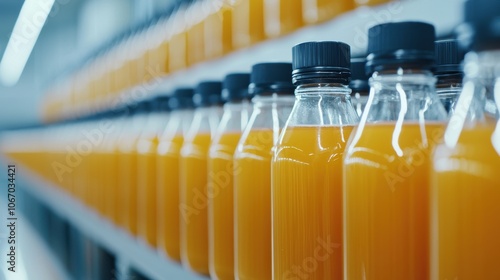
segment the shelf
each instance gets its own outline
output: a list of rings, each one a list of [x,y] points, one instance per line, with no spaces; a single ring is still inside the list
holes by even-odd
[[[261,62],[286,61],[291,61],[291,48],[296,44],[307,41],[326,41],[331,40],[344,42],[350,45],[354,57],[366,53],[367,41],[367,29],[374,25],[390,21],[418,20],[428,22],[435,25],[438,36],[449,35],[462,21],[463,1],[451,0],[404,0],[391,2],[374,7],[360,7],[323,24],[305,27],[287,36],[269,40],[246,49],[239,50],[219,59],[201,63],[185,70],[180,71],[153,82],[147,89],[153,94],[169,93],[178,86],[192,86],[200,81],[208,79],[221,79],[229,72],[249,72],[253,64]],[[138,88],[147,88],[142,85]]]
[[[95,212],[90,210],[77,200],[71,196],[42,181],[42,180],[30,175],[29,178],[23,178],[22,182],[19,186],[29,193],[79,230],[81,234],[91,239],[109,252],[114,255],[117,261],[117,266],[122,267],[130,267],[151,279],[168,279],[205,280],[209,278],[192,273],[179,264],[172,261],[161,255],[154,249],[144,243],[139,241],[123,230],[110,223]]]

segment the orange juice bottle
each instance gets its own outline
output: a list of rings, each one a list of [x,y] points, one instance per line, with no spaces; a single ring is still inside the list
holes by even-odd
[[[124,126],[123,131],[117,144],[119,154],[118,159],[118,181],[119,191],[117,195],[119,219],[121,225],[132,235],[137,235],[137,152],[136,150],[138,139],[147,120],[148,114],[150,109],[150,105],[149,101],[142,101],[137,104],[130,105],[129,109],[130,113],[130,118]]]
[[[302,0],[264,0],[264,21],[265,33],[267,37],[278,37],[290,33],[303,26],[304,22],[302,16],[303,7],[302,6]]]
[[[157,150],[156,161],[157,213],[157,238],[159,251],[165,254],[172,259],[179,262],[181,261],[180,253],[179,198],[179,171],[180,153],[184,140],[185,135],[191,124],[193,117],[193,98],[194,90],[190,88],[178,88],[174,92],[169,101],[169,106],[172,111],[165,129],[160,136]]]
[[[271,186],[273,230],[273,279],[283,279],[307,276],[308,279],[343,279],[342,220],[342,157],[346,143],[354,126],[358,121],[358,116],[350,100],[351,91],[348,87],[350,76],[350,46],[340,42],[306,42],[293,47],[293,80],[297,88],[295,92],[296,100],[294,107],[276,145],[271,166],[272,182]]]
[[[157,220],[156,215],[157,215],[156,170],[156,153],[159,134],[165,129],[168,119],[168,96],[159,96],[151,101],[152,108],[141,134],[138,139],[136,148],[137,152],[137,213],[138,235],[152,247],[156,247]]]
[[[352,134],[344,158],[344,221],[345,279],[382,279],[386,280],[405,279],[429,279],[429,176],[430,154],[434,146],[440,143],[447,114],[435,91],[435,79],[430,71],[434,64],[434,49],[435,31],[432,25],[420,22],[400,22],[376,25],[368,30],[369,38],[367,68],[373,74],[370,80],[371,92],[358,127]]]
[[[472,51],[465,55],[463,88],[444,134],[444,142],[436,147],[433,159],[433,170],[431,174],[431,215],[432,219],[431,242],[431,280],[452,279],[480,279],[491,280],[500,278],[500,272],[496,266],[500,257],[500,219],[497,214],[500,209],[500,179],[498,173],[500,162],[500,123],[499,119],[500,73],[500,33],[493,26],[497,22],[500,9],[500,1],[472,0],[465,3],[465,22],[476,31],[472,46]],[[468,35],[468,30],[462,30],[462,35]]]
[[[207,202],[208,190],[207,171],[209,147],[222,115],[221,100],[222,83],[213,81],[207,81],[199,84],[196,89],[193,99],[197,108],[191,125],[187,134],[181,150],[180,169],[180,202],[179,206],[180,216],[180,233],[181,257],[183,265],[200,274],[209,274],[208,229],[208,207]]]
[[[271,222],[271,169],[272,147],[277,142],[278,136],[290,113],[294,103],[294,87],[291,80],[292,65],[288,63],[262,63],[252,66],[250,92],[256,96],[252,99],[253,111],[248,123],[244,130],[234,155],[234,226],[235,278],[244,280],[257,279],[261,280],[272,279]]]
[[[442,40],[436,42],[435,46],[436,58],[436,63],[433,71],[434,75],[437,79],[436,90],[438,95],[446,110],[451,114],[454,110],[455,104],[462,89],[462,85],[463,73],[461,64],[465,54],[459,44],[458,40]]]
[[[185,14],[186,18],[186,22],[188,26],[186,30],[187,46],[187,65],[189,66],[201,62],[205,59],[205,35],[204,37],[205,29],[205,20],[208,16],[207,12],[208,12],[206,5],[209,5],[211,1],[197,0],[198,1],[193,1],[187,9]]]
[[[352,91],[351,95],[353,106],[360,117],[367,103],[370,88],[368,82],[368,76],[365,69],[366,59],[364,58],[355,58],[351,60],[351,80],[349,86]]]
[[[118,196],[120,189],[118,182],[119,173],[118,172],[119,156],[117,144],[124,129],[128,119],[126,107],[117,107],[112,109],[99,124],[99,129],[104,135],[102,150],[101,176],[104,178],[101,193],[103,203],[102,207],[104,216],[106,217],[116,225],[119,225],[118,210]]]
[[[232,33],[233,9],[233,0],[227,1],[209,1],[208,7],[209,13],[205,20],[204,27],[205,55],[206,59],[212,59],[217,58],[232,51],[233,47]]]
[[[168,46],[169,59],[168,62],[168,68],[170,72],[173,72],[184,69],[188,66],[187,43],[187,29],[186,8],[187,4],[179,4],[176,10],[171,17],[171,35]]]
[[[314,24],[323,22],[332,19],[337,16],[350,10],[354,9],[354,0],[342,0],[338,1],[324,0],[302,0],[303,10],[303,18],[305,23],[310,24]]]
[[[266,39],[264,24],[264,0],[236,0],[233,4],[232,15],[233,22],[232,33],[232,39],[234,48],[237,49],[248,47]]]
[[[224,113],[210,147],[208,166],[208,183],[207,187],[211,194],[208,198],[209,232],[209,249],[210,273],[213,279],[234,279],[234,219],[233,206],[234,202],[233,181],[233,156],[242,132],[248,121],[251,108],[248,100],[249,96],[248,91],[250,75],[243,73],[234,73],[226,76],[223,83],[223,98],[226,102],[224,106]]]

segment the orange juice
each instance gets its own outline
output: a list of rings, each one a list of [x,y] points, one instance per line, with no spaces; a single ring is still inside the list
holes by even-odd
[[[132,150],[120,150],[118,171],[118,181],[119,191],[117,195],[118,207],[120,224],[124,226],[128,230],[130,234],[135,235],[137,234],[137,165],[137,154]],[[131,135],[127,136],[131,138]]]
[[[354,1],[350,0],[330,1],[332,0],[303,0],[303,17],[305,22],[311,24],[322,22],[332,19],[336,16],[348,11],[354,8]]]
[[[189,142],[185,142],[182,148],[180,164],[180,206],[181,254],[183,263],[187,264],[191,269],[199,273],[205,274],[209,274],[208,258],[209,254],[208,249],[208,237],[207,189],[207,163],[211,137],[211,133],[199,133]]]
[[[232,49],[232,7],[223,2],[222,7],[214,7],[211,12],[205,20],[204,26],[205,56],[209,59],[211,59],[219,57],[231,51]]]
[[[173,72],[187,68],[187,46],[186,48],[187,40],[186,31],[180,31],[173,35],[168,45],[169,58],[168,61],[168,69]]]
[[[345,210],[345,229],[346,271],[345,279],[385,279],[429,279],[429,177],[430,154],[434,146],[440,143],[444,130],[444,124],[432,122],[427,124],[403,123],[400,128],[388,123],[366,124],[363,128],[363,135],[358,138],[355,134],[344,158]]]
[[[104,210],[105,216],[109,218],[115,225],[119,225],[118,211],[117,206],[117,196],[120,189],[118,183],[118,166],[119,154],[115,150],[110,150],[105,154],[107,167],[106,174],[105,187],[103,191],[105,200],[104,203]]]
[[[180,238],[179,217],[179,162],[180,153],[184,140],[183,135],[172,135],[172,138],[161,140],[158,146],[157,165],[157,192],[158,198],[157,202],[158,210],[158,244],[160,248],[166,252],[168,256],[177,261],[181,261],[180,252],[180,246],[179,242]]]
[[[237,249],[235,256],[235,262],[237,262],[237,270],[238,279],[244,280],[259,279],[272,279],[272,271],[271,217],[271,161],[272,155],[271,151],[274,143],[273,132],[271,128],[268,130],[255,130],[250,132],[245,140],[240,146],[240,150],[234,159],[235,174],[234,178],[235,198],[235,214],[236,218],[235,243],[238,249],[247,254],[240,254]],[[245,221],[245,227],[237,221]]]
[[[338,127],[334,126],[298,126],[288,128],[283,132],[277,145],[272,165],[272,187],[273,235],[273,253],[274,279],[287,279],[301,275],[307,275],[307,279],[343,279],[342,245],[342,155],[353,126]]]
[[[482,125],[475,128],[463,130],[456,146],[452,149],[443,144],[436,148],[434,156],[434,171],[432,175],[431,199],[433,223],[436,227],[432,232],[432,279],[482,279],[487,280],[500,279],[500,272],[496,265],[500,259],[500,225],[498,215],[500,208],[500,183],[498,172],[500,161],[499,139],[492,137],[495,127],[491,125]]]
[[[157,245],[156,238],[156,213],[156,155],[158,140],[157,136],[149,139],[141,139],[138,141],[137,152],[138,152],[137,159],[137,180],[138,216],[138,234],[150,245],[154,247]]]
[[[250,46],[265,39],[266,38],[264,26],[264,0],[237,0],[232,11],[233,24],[232,31],[232,37],[234,48],[242,48]]]
[[[209,198],[209,208],[212,227],[210,231],[210,241],[211,269],[218,279],[234,279],[234,243],[233,234],[234,229],[233,202],[234,197],[233,190],[233,155],[239,140],[241,136],[241,132],[226,132],[216,142],[212,143],[208,165],[208,194],[212,194]]]
[[[304,25],[302,17],[302,0],[265,0],[264,12],[265,26],[265,32],[268,37],[274,37],[284,35],[296,30]]]

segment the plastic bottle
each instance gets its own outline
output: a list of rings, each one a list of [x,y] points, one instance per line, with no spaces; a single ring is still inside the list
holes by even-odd
[[[187,51],[187,29],[186,16],[185,18],[187,4],[183,4],[186,2],[181,2],[178,6],[177,10],[173,13],[172,18],[173,16],[171,30],[172,34],[168,46],[168,51],[169,55],[168,64],[168,68],[171,73],[180,70],[184,69],[188,66]]]
[[[337,16],[350,10],[354,9],[354,1],[350,0],[330,1],[332,0],[302,0],[303,10],[303,19],[306,24],[314,24],[323,22],[332,19]]]
[[[276,37],[288,34],[303,26],[304,22],[302,16],[302,0],[264,0],[264,24],[266,37]]]
[[[500,255],[500,220],[498,214],[500,210],[500,181],[498,172],[500,164],[499,110],[500,82],[500,29],[498,23],[500,16],[500,1],[470,0],[465,3],[465,23],[461,29],[459,38],[472,42],[472,51],[465,56],[463,89],[444,134],[444,143],[437,146],[434,152],[431,193],[432,240],[431,279],[483,279],[487,280],[500,279],[500,271],[496,268]]]
[[[193,0],[187,9],[185,14],[186,18],[186,22],[188,26],[186,30],[187,46],[187,62],[188,66],[196,64],[203,61],[205,58],[205,35],[204,37],[205,29],[205,20],[208,15],[208,11],[207,4],[208,6],[210,1],[200,0]]]
[[[129,108],[131,116],[125,125],[129,128],[123,130],[118,143],[119,159],[118,170],[119,178],[118,176],[119,193],[117,193],[120,222],[131,235],[136,236],[137,234],[137,153],[136,149],[138,140],[144,126],[147,121],[148,114],[150,110],[150,105],[149,101],[141,101],[137,104],[131,105]]]
[[[292,69],[291,63],[261,63],[252,66],[250,93],[256,97],[252,98],[253,112],[238,144],[234,157],[234,192],[235,202],[234,206],[235,216],[234,224],[235,232],[235,278],[243,280],[261,280],[272,279],[271,204],[271,169],[272,147],[277,142],[279,134],[285,123],[292,109],[294,102],[294,88],[291,77]]]
[[[157,244],[157,217],[157,208],[156,163],[156,153],[160,134],[165,128],[168,121],[168,108],[169,96],[158,96],[151,101],[152,108],[136,145],[137,157],[137,221],[139,237],[146,241],[151,246],[156,248]]]
[[[209,234],[209,249],[210,273],[213,279],[234,279],[234,220],[233,161],[233,155],[243,130],[247,124],[251,111],[248,89],[250,81],[250,75],[245,73],[234,73],[226,76],[223,83],[223,98],[225,102],[223,115],[216,133],[210,146],[208,168],[208,188],[213,195],[208,196]]]
[[[461,65],[465,53],[459,45],[457,40],[444,40],[436,42],[436,62],[434,70],[434,74],[437,79],[436,90],[441,101],[447,111],[451,114],[454,110],[455,104],[462,89],[462,85],[463,73]]]
[[[118,196],[121,190],[120,186],[118,185],[119,171],[118,167],[119,163],[119,154],[117,144],[119,141],[123,130],[127,128],[128,111],[127,107],[121,106],[117,106],[111,110],[108,116],[110,119],[102,121],[99,127],[102,127],[103,133],[107,135],[103,140],[102,152],[105,160],[102,164],[103,169],[104,167],[105,179],[102,189],[102,196],[104,200],[103,211],[105,216],[116,225],[120,223],[119,219]]]
[[[233,42],[232,38],[233,26],[233,3],[237,0],[226,0],[224,1],[210,1],[208,7],[210,12],[205,21],[204,26],[205,56],[208,59],[212,59],[217,58],[226,54],[233,50]]]
[[[352,99],[352,103],[358,115],[361,116],[364,109],[368,100],[370,88],[368,81],[368,76],[365,70],[366,58],[356,58],[351,60],[351,80],[349,86],[352,91],[351,95]]]
[[[233,10],[233,25],[232,32],[233,46],[237,49],[245,48],[266,39],[264,24],[264,0],[236,0]]]
[[[207,199],[208,193],[207,182],[207,171],[209,148],[218,126],[222,113],[222,100],[221,96],[222,86],[221,82],[211,81],[201,82],[196,88],[193,100],[197,108],[191,125],[186,136],[181,152],[180,169],[180,224],[181,234],[180,238],[181,252],[181,257],[183,265],[200,274],[209,274],[208,230],[208,210]]]
[[[350,46],[340,42],[306,42],[293,47],[293,79],[296,90],[296,102],[276,146],[272,162],[273,268],[274,279],[284,279],[292,277],[306,277],[310,279],[343,279],[342,246],[342,155],[350,134],[358,120],[358,116],[350,100],[351,91],[348,87],[350,76]],[[316,269],[303,272],[294,271],[293,267],[297,265],[303,269],[308,258],[314,258]]]
[[[428,279],[429,275],[429,176],[430,154],[434,146],[440,142],[447,114],[435,91],[435,79],[430,71],[434,64],[434,51],[435,31],[432,25],[420,22],[398,22],[377,25],[369,29],[367,71],[373,74],[370,80],[371,93],[358,127],[353,133],[344,157],[344,186],[345,274],[345,279],[391,280],[396,279]]]
[[[157,172],[156,170],[157,199],[158,215],[157,213],[158,235],[158,245],[161,251],[175,261],[181,261],[180,250],[180,230],[179,219],[180,215],[179,208],[180,203],[179,200],[179,171],[180,153],[185,137],[193,118],[193,98],[194,90],[190,88],[180,88],[175,90],[169,101],[169,106],[172,111],[165,129],[160,136],[157,152]]]

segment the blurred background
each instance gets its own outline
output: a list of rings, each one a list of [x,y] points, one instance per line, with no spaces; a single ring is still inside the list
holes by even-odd
[[[0,83],[0,130],[16,127],[36,124],[40,122],[40,105],[46,89],[53,83],[65,76],[72,70],[76,70],[92,52],[103,46],[113,38],[131,28],[147,21],[156,14],[157,15],[175,5],[178,0],[55,0],[31,55],[19,80],[15,85],[11,86]],[[7,0],[0,2],[0,58],[4,53],[24,2],[32,2],[36,5],[48,5],[50,1],[43,0],[37,1]]]

